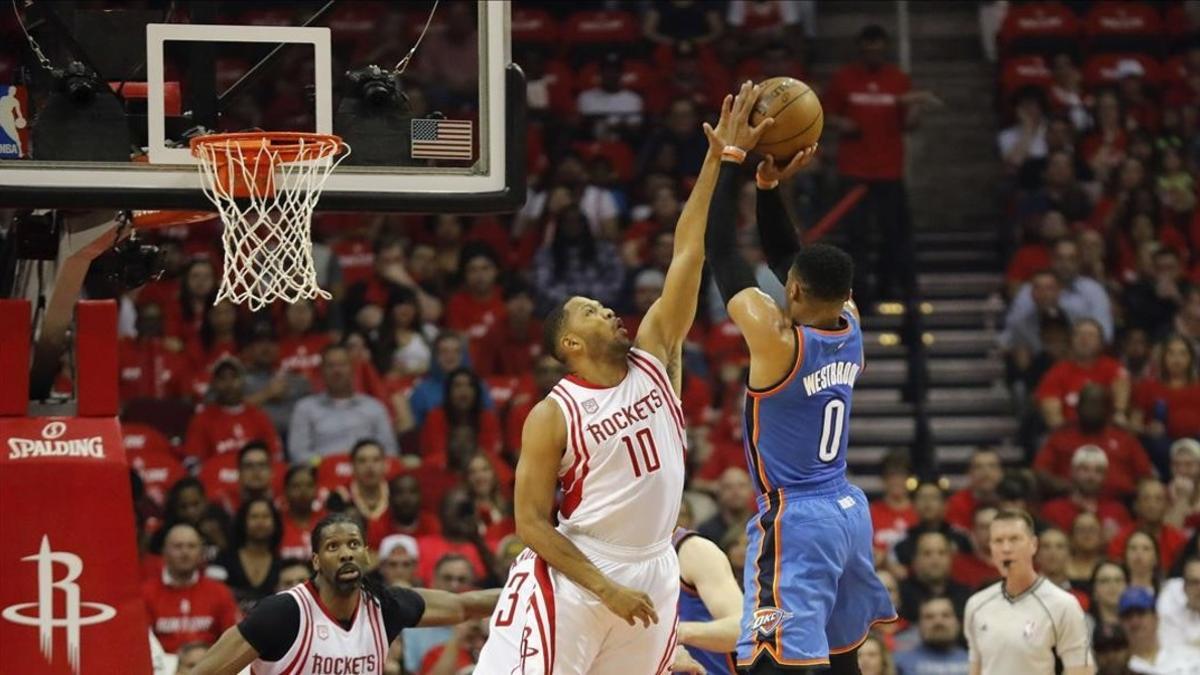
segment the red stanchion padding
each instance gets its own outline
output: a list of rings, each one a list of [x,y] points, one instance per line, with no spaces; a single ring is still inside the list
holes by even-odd
[[[4,673],[36,673],[40,675],[74,675],[108,673],[127,675],[151,675],[151,666],[144,603],[140,591],[133,511],[130,507],[129,471],[116,418],[0,418],[0,580],[0,650]]]
[[[29,301],[22,299],[0,299],[0,351],[0,373],[5,374],[0,380],[0,416],[25,416],[28,410],[31,326],[31,307]]]
[[[77,378],[76,382],[77,414],[82,417],[108,417],[117,415],[119,411],[118,382],[118,363],[117,304],[111,300],[99,301],[79,301],[76,310],[76,324],[77,328],[75,340]]]

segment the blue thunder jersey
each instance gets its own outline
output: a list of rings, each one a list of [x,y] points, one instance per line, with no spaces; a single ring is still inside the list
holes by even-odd
[[[796,346],[793,367],[782,382],[765,391],[748,388],[745,413],[745,442],[748,468],[761,494],[785,488],[796,490],[820,490],[843,484],[846,479],[846,452],[853,386],[864,366],[862,328],[849,310],[842,312],[843,329],[830,331],[804,326],[795,326]]]
[[[694,587],[681,577],[680,582],[681,589],[678,605],[678,618],[680,622],[705,622],[712,621],[713,617]],[[702,665],[708,675],[736,675],[733,654],[707,651],[691,646],[685,646],[692,658]],[[696,532],[676,527],[673,537],[673,544],[677,552],[683,541],[692,536],[699,536]]]

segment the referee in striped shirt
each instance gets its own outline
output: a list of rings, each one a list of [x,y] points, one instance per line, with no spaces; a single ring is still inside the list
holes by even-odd
[[[1084,612],[1075,597],[1038,574],[1033,561],[1038,546],[1032,517],[1024,511],[1005,510],[996,515],[990,530],[990,551],[1003,580],[978,592],[969,599],[964,614],[964,630],[969,643],[970,675],[1054,675],[1056,658],[1061,661],[1064,675],[1094,675],[1095,667]]]

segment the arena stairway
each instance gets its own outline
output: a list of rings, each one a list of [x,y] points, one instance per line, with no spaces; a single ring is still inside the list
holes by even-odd
[[[856,482],[871,495],[880,491],[879,462],[890,447],[931,446],[937,474],[946,476],[954,488],[963,485],[968,458],[976,445],[998,445],[1006,462],[1019,462],[1020,452],[1010,442],[1017,430],[1004,380],[1004,364],[994,345],[1004,308],[1000,295],[1006,244],[998,235],[1003,220],[998,191],[1003,179],[995,151],[994,73],[983,57],[979,42],[976,4],[938,0],[908,1],[914,87],[933,90],[947,105],[926,115],[920,130],[907,136],[908,189],[915,232],[918,300],[908,309],[896,302],[865,308],[867,367],[857,383],[851,420],[849,462]],[[867,23],[876,23],[897,36],[896,3],[848,1],[818,3],[818,35],[812,50],[816,80],[826,83],[835,66],[855,57],[854,35]],[[920,312],[915,328],[906,319],[907,311]]]

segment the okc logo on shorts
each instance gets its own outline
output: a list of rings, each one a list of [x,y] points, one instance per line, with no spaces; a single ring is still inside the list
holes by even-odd
[[[766,607],[755,610],[753,614],[750,628],[751,632],[757,632],[761,638],[766,639],[772,637],[782,621],[793,616],[790,612],[774,607]]]

